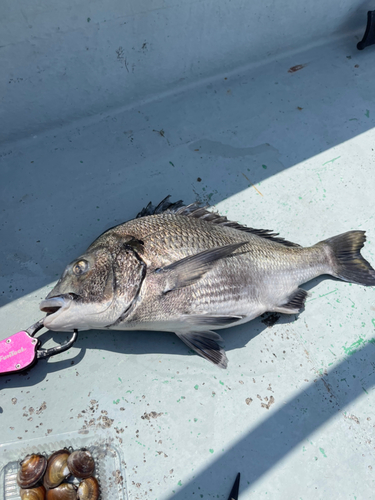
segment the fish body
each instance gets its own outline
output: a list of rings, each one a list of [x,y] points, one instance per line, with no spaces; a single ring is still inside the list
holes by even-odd
[[[176,333],[188,346],[207,359],[225,368],[227,360],[224,350],[219,346],[220,336],[213,331],[249,321],[266,312],[299,313],[308,294],[299,285],[325,273],[347,281],[364,285],[375,285],[375,271],[359,252],[366,238],[363,231],[351,231],[307,247],[286,241],[270,231],[247,228],[194,204],[185,206],[180,202],[172,204],[166,199],[155,209],[149,205],[137,218],[108,230],[93,242],[85,253],[68,265],[57,284],[40,306],[47,314],[43,324],[52,330],[63,331],[98,329],[167,331]]]

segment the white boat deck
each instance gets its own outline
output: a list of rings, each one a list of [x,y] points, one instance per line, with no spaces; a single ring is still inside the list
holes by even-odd
[[[150,200],[156,203],[170,193],[172,200],[207,202],[229,218],[252,227],[274,229],[284,237],[306,246],[351,229],[366,230],[367,240],[362,254],[375,266],[375,81],[374,46],[359,52],[355,46],[359,38],[349,34],[327,42],[220,73],[149,97],[60,124],[51,121],[39,129],[24,116],[28,127],[22,137],[22,119],[0,146],[1,178],[1,214],[0,339],[25,328],[44,316],[37,307],[69,262],[79,255],[105,229],[134,217]],[[39,363],[25,373],[0,378],[0,403],[1,443],[39,441],[78,430],[96,438],[106,432],[125,460],[127,498],[156,500],[227,499],[237,472],[241,472],[240,499],[367,500],[375,496],[375,290],[322,277],[303,286],[310,294],[304,311],[300,315],[282,316],[270,327],[270,315],[222,332],[229,361],[228,370],[221,370],[191,352],[174,334],[151,332],[82,331],[71,350]],[[67,339],[67,334],[43,331],[43,348]],[[0,465],[5,465],[12,444],[0,448]]]

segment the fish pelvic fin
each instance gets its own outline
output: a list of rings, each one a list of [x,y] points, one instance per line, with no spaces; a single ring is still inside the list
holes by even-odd
[[[165,287],[163,291],[164,294],[183,287],[191,285],[199,280],[204,274],[210,270],[217,261],[230,255],[237,249],[246,244],[248,242],[243,242],[239,243],[231,244],[203,251],[197,254],[183,258],[165,267],[155,270],[156,273],[168,273]]]
[[[175,332],[178,337],[190,348],[198,354],[212,363],[224,369],[227,368],[228,359],[223,348],[221,348],[217,342],[222,341],[222,337],[218,334],[212,331],[208,331],[204,332]]]
[[[277,312],[288,314],[296,314],[300,312],[303,308],[307,297],[308,296],[308,292],[302,289],[298,288],[292,292],[288,298],[286,303],[282,304],[279,306],[272,309],[272,311]]]
[[[371,286],[375,286],[375,271],[367,260],[362,257],[360,251],[366,240],[365,231],[360,231],[350,231],[325,240],[317,244],[329,249],[329,257],[332,266],[332,270],[330,274],[342,280],[362,285]]]

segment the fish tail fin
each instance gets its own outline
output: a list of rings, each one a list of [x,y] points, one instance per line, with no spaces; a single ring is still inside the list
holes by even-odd
[[[367,260],[362,257],[360,251],[366,240],[365,232],[357,230],[347,232],[334,237],[328,238],[317,245],[324,245],[325,249],[329,248],[329,258],[332,268],[331,274],[340,279],[357,284],[369,286],[375,286],[375,271]]]

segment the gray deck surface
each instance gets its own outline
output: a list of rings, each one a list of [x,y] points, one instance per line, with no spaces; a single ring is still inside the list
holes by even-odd
[[[266,63],[225,74],[180,91],[39,133],[1,145],[1,217],[0,339],[27,327],[44,315],[37,308],[65,267],[105,229],[131,218],[149,201],[157,202],[169,194],[188,203],[197,200],[208,203],[230,218],[252,227],[274,229],[286,238],[306,246],[351,229],[365,229],[368,237],[362,254],[375,265],[375,84],[374,49],[357,52],[353,36]],[[129,499],[227,499],[237,472],[241,472],[240,499],[374,499],[375,449],[375,290],[322,277],[303,286],[311,293],[302,314],[282,317],[270,328],[262,318],[222,332],[229,361],[228,370],[221,370],[191,352],[175,335],[169,333],[82,331],[74,347],[50,360],[42,361],[26,373],[1,378],[0,401],[1,443],[51,436],[78,430],[100,435],[105,414],[109,433],[124,456]],[[66,339],[67,334],[43,331],[43,348]],[[304,65],[296,72],[287,72],[295,65]]]

